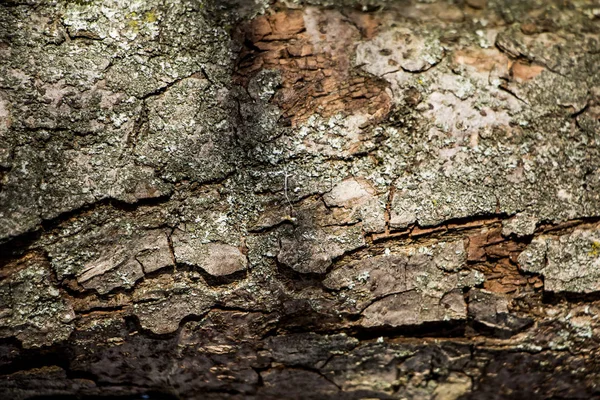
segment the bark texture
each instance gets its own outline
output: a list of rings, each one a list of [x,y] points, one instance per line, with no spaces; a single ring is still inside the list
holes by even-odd
[[[368,1],[120,0],[23,1],[0,2],[0,398],[18,400],[64,396],[131,396],[135,398],[225,399],[600,399],[600,3],[596,1],[508,1],[492,0]]]

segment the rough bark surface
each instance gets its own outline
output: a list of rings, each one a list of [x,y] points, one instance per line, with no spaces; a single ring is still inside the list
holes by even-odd
[[[137,398],[227,399],[600,399],[600,3],[596,1],[502,1],[498,0],[414,1],[169,1],[24,0],[0,2],[0,398],[16,400],[62,396],[133,396]]]

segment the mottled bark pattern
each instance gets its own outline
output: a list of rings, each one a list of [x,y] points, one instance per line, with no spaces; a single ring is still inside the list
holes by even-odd
[[[400,1],[316,0],[296,1],[190,0],[106,1],[96,0],[18,1],[0,2],[0,398],[16,400],[62,396],[123,396],[192,399],[600,399],[600,2],[592,1],[410,0]]]

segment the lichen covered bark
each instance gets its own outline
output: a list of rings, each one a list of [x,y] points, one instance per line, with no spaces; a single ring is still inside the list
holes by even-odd
[[[282,1],[4,1],[0,6],[0,396],[15,399],[65,395],[92,396],[147,395],[151,398],[214,399],[415,399],[592,398],[600,396],[600,147],[600,4],[593,1]]]

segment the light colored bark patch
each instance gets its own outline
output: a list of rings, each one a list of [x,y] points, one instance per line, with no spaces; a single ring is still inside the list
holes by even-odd
[[[367,327],[417,325],[427,322],[464,319],[466,315],[466,304],[462,296],[462,289],[476,285],[483,281],[483,274],[466,269],[466,251],[462,240],[452,242],[440,242],[431,246],[411,246],[390,254],[369,257],[343,265],[329,273],[323,283],[327,288],[340,293],[340,309],[352,313],[362,312],[363,318],[361,324]]]
[[[331,192],[325,194],[323,198],[328,207],[342,207],[351,210],[356,219],[361,220],[365,231],[379,233],[384,231],[385,227],[385,203],[387,195],[377,195],[373,187],[367,181],[360,179],[351,178],[341,182],[333,188]]]
[[[421,296],[416,293],[410,292],[406,292],[392,295],[374,303],[363,312],[363,316],[362,325],[366,327],[388,326],[392,327],[418,325],[428,322],[432,322],[462,320],[466,319],[467,314],[466,305],[461,292],[450,292],[440,299],[427,296]]]
[[[243,253],[236,247],[228,244],[220,243],[204,243],[199,239],[195,238],[184,232],[178,231],[173,236],[173,244],[176,261],[179,263],[183,263],[200,267],[212,276],[226,276],[247,269],[247,259]]]
[[[440,62],[443,56],[443,50],[438,39],[432,36],[425,36],[421,33],[415,32],[407,28],[388,29],[369,41],[361,43],[356,49],[356,64],[362,66],[367,71],[377,76],[382,76],[387,73],[394,72],[400,69],[410,72],[423,72]]]

